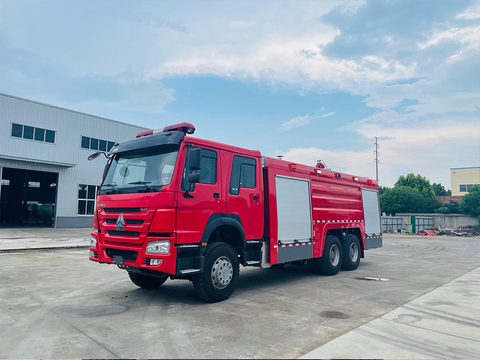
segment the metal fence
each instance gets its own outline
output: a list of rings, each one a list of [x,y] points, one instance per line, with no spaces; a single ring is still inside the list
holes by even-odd
[[[400,232],[402,228],[407,231],[411,231],[411,225],[409,225],[410,221],[410,217],[408,217],[408,223],[402,224],[402,216],[382,216],[381,218],[382,228],[382,232]],[[425,216],[415,216],[415,231],[419,232],[424,230],[433,228],[434,221],[433,217]]]
[[[402,217],[400,216],[383,216],[381,217],[382,227],[382,232],[399,232],[402,228]]]
[[[433,228],[433,217],[419,216],[415,216],[415,224],[416,230],[417,232],[422,231],[425,229],[429,229]]]

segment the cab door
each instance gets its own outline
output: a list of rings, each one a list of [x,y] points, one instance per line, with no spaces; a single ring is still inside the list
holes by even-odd
[[[260,239],[263,235],[263,197],[261,177],[261,163],[259,158],[230,153],[230,169],[225,191],[227,213],[238,215],[240,219],[244,229],[246,239]]]
[[[197,170],[191,171],[188,162],[189,157],[188,153],[192,147],[187,148],[186,159],[177,200],[177,244],[194,243],[199,243],[203,234],[206,225],[209,218],[212,214],[221,212],[222,190],[222,185],[219,161],[219,153],[216,149],[200,146],[201,150],[200,175],[200,182],[193,184],[189,193],[186,197],[185,192],[190,188],[190,184],[186,180],[188,174]]]

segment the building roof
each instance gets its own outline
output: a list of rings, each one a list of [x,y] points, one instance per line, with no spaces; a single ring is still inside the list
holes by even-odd
[[[459,195],[455,196],[435,196],[435,199],[441,203],[443,204],[448,203],[448,202],[453,200],[454,201],[460,202],[462,200],[463,196]]]
[[[142,128],[147,130],[150,128],[147,128],[140,126],[120,121],[107,118],[95,115],[82,112],[65,108],[53,105],[40,102],[15,96],[3,93],[0,92],[0,95],[3,96],[15,99],[32,103],[57,109],[75,113],[79,114],[93,117],[109,121],[138,128]]]
[[[480,167],[478,166],[475,166],[471,167],[466,167],[454,168],[450,168],[450,170],[454,170],[467,169],[480,169]]]

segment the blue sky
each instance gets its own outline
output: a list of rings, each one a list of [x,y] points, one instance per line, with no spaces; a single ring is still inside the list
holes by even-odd
[[[259,150],[266,156],[284,155],[284,159],[314,165],[321,158],[333,169],[375,178],[373,147],[374,137],[378,136],[380,147],[379,183],[391,187],[399,176],[413,171],[450,188],[449,167],[480,166],[480,1],[261,1],[22,1],[0,0],[0,92],[22,97],[147,127],[156,128],[178,122],[192,122],[197,128],[196,136]]]

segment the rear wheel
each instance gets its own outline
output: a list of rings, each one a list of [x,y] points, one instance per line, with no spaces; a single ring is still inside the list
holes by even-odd
[[[152,289],[157,288],[160,286],[167,280],[168,276],[167,277],[166,273],[164,277],[157,277],[140,274],[129,272],[129,276],[132,282],[136,285],[142,288],[147,289]]]
[[[332,235],[327,235],[324,248],[322,257],[318,258],[310,259],[309,263],[311,268],[316,272],[326,275],[336,275],[340,271],[342,264],[342,248],[341,244],[339,240],[336,236]]]
[[[239,272],[239,263],[237,253],[230,245],[223,243],[214,243],[210,245],[205,254],[205,259],[204,274],[199,274],[194,276],[193,281],[194,287],[197,294],[200,298],[208,302],[217,302],[225,300],[232,294],[235,289],[238,280]]]
[[[352,234],[348,234],[345,239],[343,246],[343,256],[342,269],[349,270],[354,270],[358,268],[360,261],[360,243],[356,235]]]

